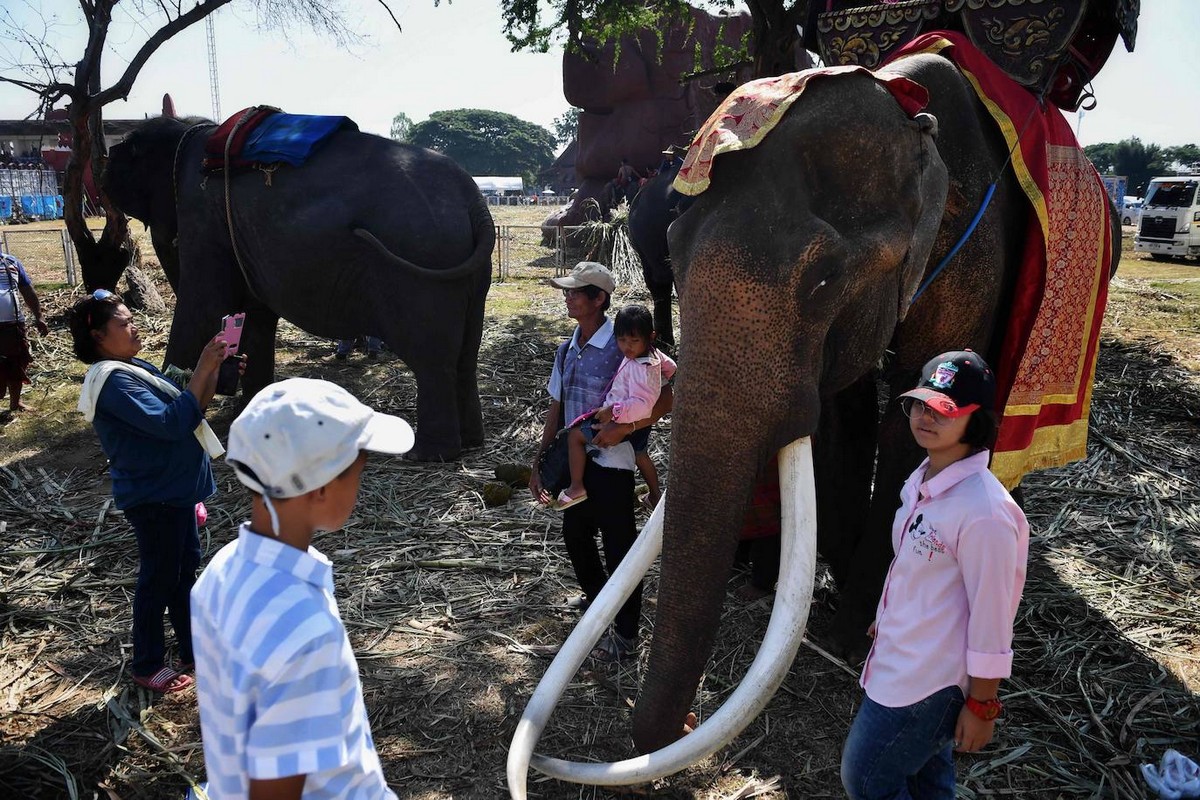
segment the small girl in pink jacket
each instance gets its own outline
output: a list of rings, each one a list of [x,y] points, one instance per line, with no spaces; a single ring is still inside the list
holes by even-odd
[[[629,305],[620,310],[614,319],[613,331],[624,358],[615,375],[602,407],[582,415],[572,422],[568,438],[571,485],[558,494],[556,508],[562,510],[588,499],[583,480],[588,448],[598,426],[612,422],[631,425],[629,436],[645,434],[648,439],[649,429],[636,430],[636,422],[649,418],[663,386],[676,372],[676,362],[653,346],[656,336],[650,311],[645,306]],[[640,450],[646,448],[643,440]]]

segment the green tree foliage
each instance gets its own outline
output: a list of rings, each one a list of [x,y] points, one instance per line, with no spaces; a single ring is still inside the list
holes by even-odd
[[[1084,148],[1085,154],[1095,167],[1102,174],[1115,174],[1114,169],[1115,160],[1114,153],[1116,147],[1116,143],[1101,143],[1099,144],[1089,145]]]
[[[577,135],[580,109],[572,107],[553,120],[553,131],[556,142],[561,146],[569,144]]]
[[[1173,174],[1172,163],[1180,164],[1187,171],[1189,166],[1200,169],[1200,154],[1195,145],[1164,148],[1152,143],[1143,143],[1137,136],[1114,143],[1100,143],[1084,147],[1085,153],[1100,173],[1127,176],[1127,191],[1130,195],[1143,196],[1149,180],[1156,176]]]
[[[399,112],[393,118],[390,129],[390,137],[395,140],[401,142],[408,141],[408,136],[414,124],[409,116],[403,112]]]
[[[1117,143],[1114,148],[1113,155],[1115,174],[1127,176],[1130,195],[1144,196],[1145,189],[1152,177],[1166,173],[1167,169],[1162,148],[1155,144],[1145,144],[1137,136]]]
[[[407,140],[411,143],[441,152],[454,160],[469,173],[476,176],[491,175],[522,176],[528,185],[536,183],[536,175],[554,161],[554,135],[542,127],[502,112],[478,109],[458,109],[435,112],[427,120],[412,126]]]
[[[1164,149],[1164,156],[1165,160],[1176,165],[1177,169],[1183,174],[1193,174],[1200,173],[1200,148],[1195,144],[1188,144]]]
[[[546,51],[561,43],[567,50],[588,56],[595,42],[607,43],[619,40],[622,36],[650,30],[664,30],[671,20],[689,14],[689,4],[682,0],[529,0],[501,0],[505,34],[516,50]],[[744,0],[753,20],[753,36],[747,40],[740,51],[721,54],[719,67],[731,68],[753,62],[755,77],[776,75],[793,70],[793,49],[799,38],[798,27],[806,23],[808,0]],[[690,5],[720,11],[736,10],[740,4],[732,0],[694,0]]]

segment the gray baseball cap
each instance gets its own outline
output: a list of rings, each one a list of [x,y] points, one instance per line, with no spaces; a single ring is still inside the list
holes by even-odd
[[[578,263],[569,275],[561,277],[550,279],[550,285],[562,289],[578,289],[587,286],[593,286],[603,290],[611,297],[615,287],[615,282],[610,270],[598,262],[584,261]]]

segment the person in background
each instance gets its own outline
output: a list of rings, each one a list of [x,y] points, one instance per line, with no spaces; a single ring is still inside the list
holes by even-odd
[[[585,466],[583,482],[590,501],[568,508],[563,514],[563,538],[583,595],[567,603],[583,610],[598,594],[637,538],[634,485],[635,453],[627,437],[637,429],[649,426],[671,408],[673,396],[670,386],[664,387],[651,415],[637,422],[606,424],[595,433],[592,443],[596,450]],[[597,262],[580,262],[567,277],[550,279],[550,284],[562,290],[568,316],[578,324],[571,337],[558,347],[547,388],[551,398],[538,448],[534,455],[529,487],[534,499],[545,505],[554,500],[541,484],[538,468],[539,458],[565,423],[601,405],[623,358],[611,322],[605,315],[616,283],[608,269]],[[640,623],[642,588],[640,583],[617,613],[611,631],[602,638],[591,655],[596,661],[615,662],[634,656]],[[604,561],[595,540],[598,532],[603,545]]]
[[[21,298],[28,307],[38,333],[43,336],[48,335],[48,327],[44,321],[40,304],[31,282],[20,261],[9,253],[0,252],[0,399],[8,395],[8,414],[33,410],[21,401],[22,387],[30,382],[27,370],[33,361],[27,337],[24,312],[21,303]]]
[[[335,352],[335,359],[340,360],[346,360],[351,352],[358,347],[365,347],[367,359],[376,359],[382,351],[382,341],[379,337],[367,336],[339,340]]]

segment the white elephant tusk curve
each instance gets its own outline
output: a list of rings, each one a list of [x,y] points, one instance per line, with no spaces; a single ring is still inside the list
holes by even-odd
[[[722,706],[695,731],[659,751],[612,764],[573,762],[533,755],[532,766],[544,773],[561,780],[596,785],[631,785],[655,780],[682,770],[726,746],[762,711],[786,676],[803,637],[811,604],[816,562],[816,497],[810,438],[804,437],[786,446],[779,454],[783,531],[780,576],[769,626],[759,650],[743,681]]]
[[[564,690],[609,624],[661,551],[663,518],[665,511],[665,491],[649,520],[622,561],[569,636],[545,673],[530,699],[515,731],[507,762],[507,776],[511,799],[522,800],[526,797],[527,774],[533,751]]]

